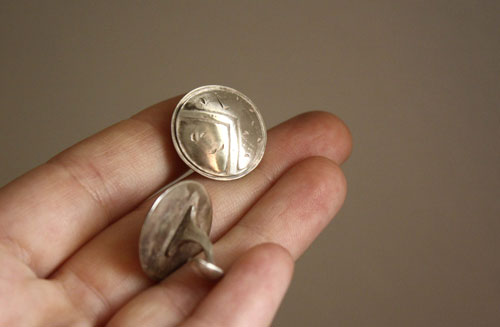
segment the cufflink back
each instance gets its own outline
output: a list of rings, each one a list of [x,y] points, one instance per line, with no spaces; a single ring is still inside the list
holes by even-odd
[[[176,269],[203,250],[206,259],[197,259],[197,265],[204,275],[217,278],[223,274],[222,270],[216,266],[213,261],[212,245],[208,237],[212,222],[212,206],[208,193],[201,183],[188,180],[177,183],[172,186],[156,199],[147,216],[141,231],[139,249],[141,266],[145,273],[153,280],[160,280]]]

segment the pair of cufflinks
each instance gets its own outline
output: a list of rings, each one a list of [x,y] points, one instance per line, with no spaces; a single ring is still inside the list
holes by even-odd
[[[228,87],[216,85],[198,87],[185,95],[179,102],[174,111],[171,124],[172,139],[176,150],[181,159],[195,172],[210,179],[221,181],[229,181],[244,177],[256,168],[264,155],[267,133],[262,117],[257,108],[250,99],[240,92]],[[208,279],[217,279],[223,276],[223,270],[214,263],[212,247],[209,237],[212,221],[212,205],[207,191],[201,183],[191,180],[183,180],[166,188],[153,204],[142,227],[139,244],[140,265],[149,278],[158,281],[163,279],[188,261],[193,260],[198,270]],[[205,258],[196,257],[202,250]]]

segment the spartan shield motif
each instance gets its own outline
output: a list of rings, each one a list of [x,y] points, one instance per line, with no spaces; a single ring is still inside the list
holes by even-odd
[[[237,118],[220,113],[205,110],[191,109],[183,111],[178,117],[178,127],[183,138],[181,145],[182,150],[194,163],[203,168],[209,173],[215,175],[222,175],[237,174],[242,169],[247,167],[239,162],[240,140],[240,131]]]
[[[258,164],[262,158],[264,152],[266,140],[266,130],[261,116],[254,104],[246,96],[235,90],[221,86],[206,86],[194,90],[189,93],[180,101],[175,110],[172,121],[172,133],[174,144],[181,158],[195,171],[207,177],[220,180],[229,180],[242,177],[252,171]]]

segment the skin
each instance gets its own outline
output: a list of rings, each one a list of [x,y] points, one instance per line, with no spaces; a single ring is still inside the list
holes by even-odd
[[[218,283],[200,277],[188,263],[158,284],[153,284],[141,270],[138,258],[138,240],[141,227],[152,200],[148,196],[187,170],[176,154],[170,139],[170,121],[172,112],[180,96],[153,106],[82,141],[0,189],[0,326],[261,326],[270,325],[291,280],[294,260],[298,258],[340,209],[346,195],[346,181],[339,166],[348,158],[351,150],[351,135],[343,122],[329,113],[313,112],[300,115],[269,130],[266,154],[257,169],[244,178],[229,182],[218,182],[194,176],[208,188],[214,208],[213,226],[210,237],[214,243],[215,260],[227,273]]]

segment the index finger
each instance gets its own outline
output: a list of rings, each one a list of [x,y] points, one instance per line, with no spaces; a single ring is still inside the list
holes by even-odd
[[[24,262],[40,277],[46,276],[66,258],[99,231],[136,206],[153,192],[186,169],[177,155],[172,144],[170,136],[170,119],[174,108],[181,97],[176,97],[157,104],[96,134],[66,150],[45,163],[0,189],[0,246]]]

